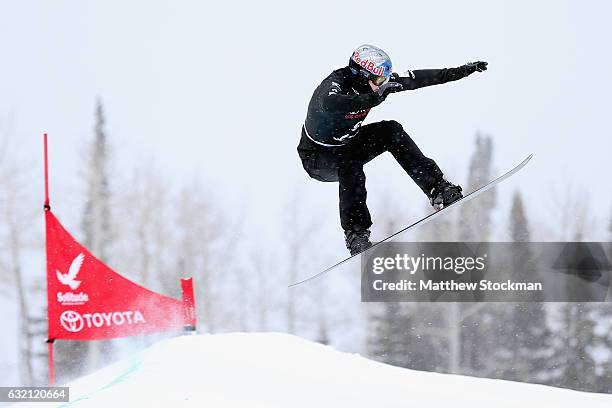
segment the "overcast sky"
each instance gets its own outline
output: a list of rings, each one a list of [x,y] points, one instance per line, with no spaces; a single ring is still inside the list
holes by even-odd
[[[550,193],[570,184],[583,193],[599,229],[596,238],[605,238],[603,226],[611,213],[610,156],[612,150],[609,99],[612,91],[609,17],[612,7],[608,1],[507,1],[365,2],[355,1],[254,2],[110,1],[3,1],[0,11],[0,119],[15,132],[35,162],[40,156],[40,134],[46,130],[51,136],[53,186],[58,193],[69,191],[78,183],[77,172],[83,162],[76,156],[92,135],[95,98],[100,95],[107,111],[108,133],[118,153],[119,168],[147,156],[176,182],[201,175],[230,210],[247,209],[251,225],[263,230],[280,222],[278,213],[293,192],[301,191],[313,215],[325,220],[331,239],[342,241],[337,214],[337,185],[319,183],[309,179],[303,171],[295,149],[312,90],[331,70],[346,64],[353,49],[363,43],[377,44],[390,54],[395,70],[452,67],[477,59],[488,60],[490,69],[454,83],[394,95],[371,113],[367,120],[395,119],[402,123],[426,154],[436,159],[451,180],[464,183],[475,132],[481,131],[494,137],[496,169],[502,172],[534,152],[532,164],[500,189],[499,219],[506,219],[511,191],[518,187],[525,193],[532,216],[544,219],[558,198]],[[406,223],[424,212],[424,197],[388,154],[367,166],[369,198],[374,218],[382,211],[382,195],[406,212]],[[56,206],[68,206],[72,197],[54,195]]]

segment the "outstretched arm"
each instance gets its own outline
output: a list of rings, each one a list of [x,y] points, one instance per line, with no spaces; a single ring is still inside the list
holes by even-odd
[[[456,68],[430,69],[410,71],[408,76],[400,76],[394,73],[391,80],[402,84],[404,90],[412,90],[428,86],[442,84],[448,82],[455,81],[465,77],[477,71],[481,72],[487,69],[488,63],[480,61],[472,63],[469,63]]]

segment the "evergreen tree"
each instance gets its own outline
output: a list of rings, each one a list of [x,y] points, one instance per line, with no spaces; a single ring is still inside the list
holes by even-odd
[[[596,316],[595,320],[598,324],[598,330],[596,330],[597,339],[597,343],[600,349],[606,350],[608,356],[606,360],[600,362],[600,372],[598,375],[598,383],[596,391],[604,393],[612,393],[612,304],[608,302],[597,304]],[[607,251],[608,260],[612,260],[612,216],[608,228],[610,234]]]
[[[400,366],[407,366],[406,353],[404,349],[406,335],[405,326],[409,319],[401,314],[402,303],[395,302],[373,303],[370,308],[368,348],[368,353],[373,357],[385,363]]]
[[[609,223],[608,230],[610,234],[610,236],[609,241],[612,242],[612,217],[611,215]]]
[[[527,382],[546,382],[549,378],[549,362],[551,346],[551,333],[548,327],[546,311],[543,303],[539,302],[529,303],[511,303],[504,305],[500,318],[498,347],[496,351],[496,364],[500,369],[498,376],[505,379]],[[533,254],[530,247],[525,245],[530,242],[530,232],[528,222],[521,195],[517,190],[514,194],[510,213],[509,234],[514,245],[510,255],[512,259],[511,266],[513,271],[526,271],[528,276],[534,276],[537,270],[533,260]]]
[[[458,343],[461,356],[459,363],[462,372],[472,375],[491,376],[489,364],[495,345],[490,334],[499,320],[497,314],[500,309],[499,305],[488,303],[473,304],[469,303],[459,303],[456,307],[460,310],[456,313],[449,313],[449,319],[459,319],[459,321],[449,321],[449,327],[460,327],[457,338],[452,341]],[[459,223],[459,240],[467,242],[490,242],[491,226],[491,214],[496,204],[496,193],[494,188],[474,200],[464,204],[460,208]],[[493,171],[492,167],[493,159],[493,142],[491,137],[477,134],[475,141],[476,149],[470,160],[468,178],[465,194],[473,191],[492,179]]]
[[[409,345],[412,358],[411,368],[439,372],[459,372],[457,361],[460,353],[455,347],[458,343],[457,331],[450,327],[446,322],[455,321],[451,316],[456,309],[462,306],[458,303],[419,303],[414,305],[415,329],[412,335],[414,339]],[[444,216],[427,223],[418,229],[418,237],[420,242],[451,242],[456,240],[456,212],[450,212]],[[431,211],[429,204],[427,210]]]
[[[494,305],[453,302],[440,304],[419,304],[411,306],[412,318],[410,322],[415,328],[409,334],[412,340],[406,344],[411,360],[410,367],[427,370],[446,371],[453,373],[469,373],[475,375],[483,375],[487,367],[486,358],[493,346],[490,334],[497,320],[493,316]],[[470,203],[465,203],[459,212],[458,235],[461,241],[488,241],[490,237],[491,212],[495,204],[495,194],[492,190]],[[477,135],[476,140],[476,150],[471,159],[466,193],[474,190],[490,180],[492,173],[493,144],[491,138]],[[421,241],[430,242],[454,241],[457,236],[452,227],[452,214],[425,225],[420,231],[419,236]]]
[[[103,262],[108,263],[108,254],[112,239],[111,228],[111,212],[108,167],[108,143],[105,131],[105,119],[103,107],[99,98],[96,103],[95,116],[94,138],[87,158],[86,169],[86,199],[82,222],[82,228],[84,235],[83,243],[94,255]],[[57,343],[58,377],[59,381],[65,381],[79,376],[100,366],[104,361],[104,357],[110,353],[111,341],[84,342],[80,341],[67,341]]]
[[[526,215],[522,198],[520,192],[516,191],[514,192],[510,216],[510,226],[509,226],[511,241],[517,243],[523,243],[530,242],[530,234],[528,222]]]
[[[84,245],[98,258],[104,262],[109,262],[108,251],[112,239],[111,224],[111,214],[108,167],[108,143],[105,131],[105,117],[102,102],[98,98],[95,113],[96,122],[94,138],[90,151],[87,172],[87,191],[85,207],[82,222],[82,226],[84,234]]]
[[[569,302],[563,305],[560,311],[561,315],[562,329],[558,335],[558,341],[555,348],[554,362],[558,370],[558,377],[553,380],[553,385],[584,391],[596,391],[598,380],[595,368],[596,364],[589,350],[595,344],[593,313],[593,308],[590,304]]]
[[[596,333],[598,305],[590,303],[567,302],[560,305],[558,312],[557,330],[555,336],[552,360],[556,368],[555,377],[551,379],[552,385],[583,391],[598,391],[600,377],[597,372],[598,365],[593,356],[593,349],[601,345],[601,340]],[[582,225],[577,225],[574,234],[574,240],[579,241],[584,235]]]
[[[405,318],[400,314],[401,304],[397,302],[382,302],[380,303],[369,303],[367,308],[368,318],[368,326],[367,349],[369,355],[378,360],[389,364],[401,366],[405,365],[405,355],[402,355],[403,346],[402,342],[404,338],[401,329],[406,323]],[[397,230],[397,224],[393,216],[388,210],[386,213],[387,219],[382,222],[385,226],[383,230],[385,234],[390,234]]]
[[[460,209],[459,226],[459,237],[461,241],[479,241],[486,242],[490,240],[491,224],[491,215],[496,203],[496,196],[495,187],[487,192],[479,196],[477,200],[473,200],[462,205]],[[468,193],[477,189],[492,179],[493,173],[492,165],[493,157],[493,142],[491,137],[478,134],[475,141],[476,149],[470,160],[468,179],[464,193]]]
[[[368,304],[368,319],[369,323],[368,340],[368,351],[369,355],[383,362],[397,366],[420,370],[437,371],[445,368],[444,360],[444,353],[439,351],[443,346],[441,339],[425,334],[428,328],[442,320],[439,311],[441,305],[398,302],[385,302]],[[387,220],[380,223],[384,226],[383,235],[389,235],[401,228],[395,217],[391,215],[393,211],[386,209]]]

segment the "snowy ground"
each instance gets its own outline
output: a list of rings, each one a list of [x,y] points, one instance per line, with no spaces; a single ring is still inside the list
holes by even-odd
[[[146,350],[69,384],[72,402],[58,405],[38,403],[31,406],[101,407],[145,406],[150,407],[314,407],[401,407],[414,406],[466,408],[487,407],[590,407],[612,407],[612,395],[592,394],[536,385],[414,371],[381,364],[356,355],[339,352],[331,348],[286,334],[267,333],[255,334],[227,334],[186,336],[163,341]],[[29,405],[21,403],[19,408]]]

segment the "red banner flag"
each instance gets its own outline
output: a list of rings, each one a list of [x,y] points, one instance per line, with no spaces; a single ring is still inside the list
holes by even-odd
[[[193,309],[185,311],[184,307],[193,308],[193,298],[181,300],[158,294],[132,282],[114,271],[95,257],[69,234],[50,210],[45,211],[46,231],[48,318],[48,333],[50,340],[62,339],[69,340],[96,340],[130,336],[181,328],[195,325],[195,315]],[[191,289],[191,281],[187,285]]]

